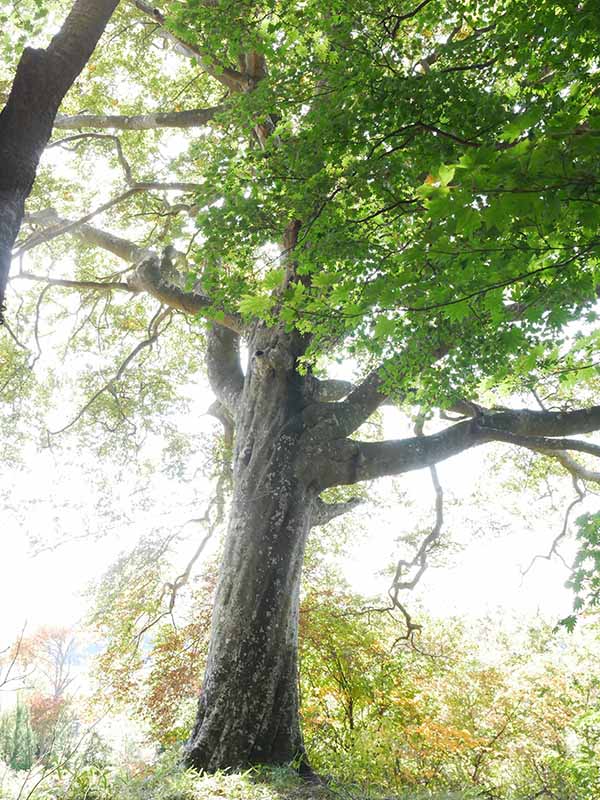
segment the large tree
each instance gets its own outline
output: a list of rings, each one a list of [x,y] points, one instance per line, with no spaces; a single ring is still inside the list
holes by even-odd
[[[593,73],[597,70],[598,19],[592,3],[173,2],[161,11],[139,0],[123,8],[104,51],[55,122],[61,131],[53,144],[83,154],[81,161],[68,162],[58,180],[46,174],[28,214],[29,236],[16,249],[21,258],[35,248],[63,261],[49,276],[23,268],[13,280],[42,285],[31,312],[36,315],[32,351],[39,353],[40,314],[51,288],[80,291],[85,315],[78,316],[72,341],[91,323],[116,346],[145,328],[146,336],[126,354],[111,376],[87,377],[88,400],[63,429],[95,415],[108,436],[120,425],[135,435],[134,415],[147,420],[154,400],[164,404],[158,376],[151,392],[147,382],[126,384],[140,354],[147,354],[173,324],[179,346],[185,329],[174,319],[193,321],[189,335],[205,332],[205,364],[216,401],[212,409],[232,446],[233,495],[212,621],[208,664],[186,759],[193,767],[215,769],[252,763],[307,763],[298,716],[297,667],[298,604],[304,547],[310,529],[353,507],[352,501],[328,502],[323,493],[336,488],[423,468],[489,442],[504,442],[557,458],[579,480],[595,475],[570,452],[600,456],[600,445],[574,436],[600,430],[600,406],[594,404],[595,305],[598,290],[598,96]],[[365,441],[359,429],[385,402],[421,411],[415,437],[399,440]],[[113,159],[106,189],[94,205],[92,148]],[[414,580],[401,566],[422,571],[439,523],[410,564],[399,565],[391,597]],[[326,378],[332,360],[351,357],[358,375],[356,382]],[[436,407],[443,412],[438,432],[425,436],[421,421]],[[498,407],[498,387],[512,390],[519,402]],[[97,256],[98,249],[126,263],[125,269]],[[168,383],[165,365],[158,356],[153,368]],[[583,386],[577,399],[562,378]],[[523,407],[527,397],[537,398],[535,409]]]

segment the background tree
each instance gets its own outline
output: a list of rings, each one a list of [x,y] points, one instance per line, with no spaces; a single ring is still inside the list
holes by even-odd
[[[38,758],[47,758],[52,752],[56,753],[60,745],[64,747],[68,739],[72,738],[74,731],[69,689],[74,680],[73,670],[76,662],[76,644],[73,631],[67,628],[54,626],[40,629],[30,636],[23,639],[19,654],[19,661],[29,676],[28,683],[30,690],[26,703],[30,724],[36,740],[36,754]]]
[[[598,29],[593,3],[455,4],[430,0],[405,9],[378,3],[169,4],[168,16],[138,0],[118,14],[106,48],[71,95],[57,126],[74,130],[51,144],[78,151],[60,164],[61,178],[44,175],[28,215],[28,235],[15,250],[19,258],[35,247],[49,260],[34,272],[24,266],[14,279],[43,286],[34,302],[25,300],[9,343],[4,392],[12,403],[20,377],[40,359],[39,327],[50,315],[45,302],[50,291],[77,290],[83,299],[77,311],[66,305],[53,318],[71,317],[71,331],[57,330],[54,338],[88,348],[99,330],[105,337],[104,366],[95,374],[74,368],[85,387],[86,400],[46,436],[49,441],[92,420],[106,432],[105,449],[125,434],[136,444],[153,428],[152,413],[166,407],[203,330],[206,368],[217,401],[211,410],[224,425],[226,450],[232,448],[233,497],[213,615],[211,641],[197,719],[187,750],[189,764],[211,770],[256,762],[306,762],[298,718],[297,645],[300,575],[308,530],[355,505],[322,493],[388,475],[430,467],[436,493],[436,523],[410,562],[399,563],[391,599],[421,576],[443,523],[442,495],[434,464],[484,443],[499,441],[554,456],[580,482],[596,475],[568,453],[600,454],[599,445],[570,437],[600,429],[600,408],[584,378],[595,369],[594,303],[597,297],[597,94],[593,77]],[[386,441],[366,441],[359,429],[381,405],[391,401],[419,414],[414,436]],[[583,379],[577,407],[570,392],[549,409],[537,389],[566,374]],[[112,168],[103,198],[93,200],[94,152],[108,153]],[[326,378],[333,360],[351,356],[359,366],[353,382]],[[426,436],[422,424],[434,407],[443,411],[437,431]],[[507,386],[522,395],[507,408],[498,404]],[[199,321],[186,342],[181,315]],[[27,313],[35,319],[28,344],[22,343]],[[522,408],[524,390],[530,391],[537,408]],[[148,36],[173,50],[149,50]],[[168,141],[165,129],[192,130]],[[59,257],[64,271],[44,274]],[[162,357],[169,337],[177,354]],[[177,372],[167,375],[169,357]]]
[[[10,268],[11,252],[23,218],[24,204],[31,190],[40,157],[50,137],[55,116],[66,93],[90,57],[107,22],[117,5],[118,0],[76,0],[60,31],[45,50],[27,47],[20,59],[8,99],[0,114],[0,322],[4,304],[6,284]],[[44,2],[37,2],[32,16],[38,21],[45,16]],[[2,17],[3,24],[9,23],[5,36],[11,36],[10,13],[16,10],[8,7]]]
[[[0,752],[3,761],[13,769],[19,771],[29,770],[35,762],[36,754],[36,744],[35,735],[32,729],[28,708],[21,702],[17,702],[14,709],[3,714],[0,718]]]

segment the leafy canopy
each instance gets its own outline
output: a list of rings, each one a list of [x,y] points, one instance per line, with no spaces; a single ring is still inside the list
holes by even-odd
[[[197,197],[206,204],[196,220],[203,243],[197,254],[206,286],[219,301],[248,315],[297,326],[315,337],[308,356],[313,359],[343,340],[354,353],[381,357],[402,351],[402,364],[389,373],[393,385],[420,382],[429,397],[465,395],[485,374],[498,381],[533,364],[521,359],[529,353],[539,361],[549,354],[566,325],[594,302],[598,280],[598,173],[600,114],[596,87],[598,20],[593,3],[428,2],[413,16],[386,3],[315,2],[274,2],[235,6],[223,2],[171,4],[171,27],[182,39],[202,44],[217,65],[236,63],[241,53],[255,51],[265,56],[269,74],[251,91],[236,97],[221,117],[230,136],[196,143],[195,150],[204,161],[205,190]],[[281,308],[274,291],[282,282],[271,250],[290,220],[300,220],[298,270],[307,279],[290,285]],[[250,146],[245,136],[258,120],[274,128],[264,147]],[[433,355],[452,345],[443,365],[424,372]]]

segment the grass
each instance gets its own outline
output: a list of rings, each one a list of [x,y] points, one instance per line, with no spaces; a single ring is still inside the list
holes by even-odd
[[[311,783],[299,777],[295,771],[284,767],[254,769],[238,774],[217,773],[212,775],[199,776],[194,773],[171,769],[167,775],[161,775],[159,770],[154,772],[141,794],[124,794],[110,800],[468,800],[475,796],[450,793],[409,792],[399,796],[384,795],[374,787],[370,788],[338,784],[334,781],[326,785]]]
[[[125,768],[87,765],[73,770],[50,771],[41,781],[39,775],[14,773],[12,781],[7,780],[8,772],[0,782],[0,800],[26,800],[114,800],[474,800],[475,794],[432,793],[408,791],[392,797],[383,793],[373,786],[341,784],[333,780],[327,784],[312,783],[302,778],[289,767],[251,769],[241,773],[221,773],[202,775],[182,769],[174,753],[165,753],[155,764],[139,764]]]

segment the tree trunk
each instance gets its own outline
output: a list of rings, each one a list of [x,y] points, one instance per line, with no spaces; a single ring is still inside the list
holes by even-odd
[[[196,724],[187,747],[186,761],[192,767],[209,770],[241,767],[254,763],[306,763],[298,713],[297,651],[299,594],[303,556],[316,494],[297,475],[302,403],[302,379],[295,371],[295,359],[287,341],[272,332],[262,331],[250,338],[251,359],[238,407],[234,459],[234,490],[231,514],[213,615],[210,650]]]

